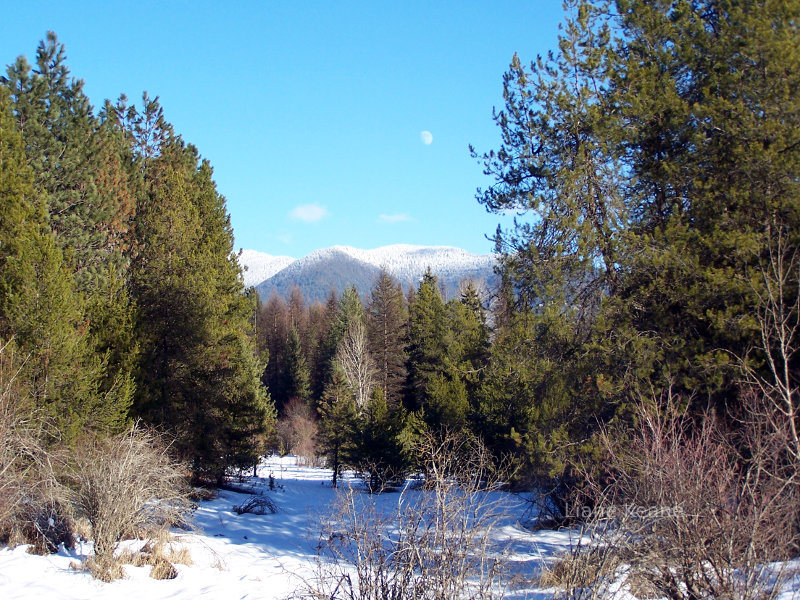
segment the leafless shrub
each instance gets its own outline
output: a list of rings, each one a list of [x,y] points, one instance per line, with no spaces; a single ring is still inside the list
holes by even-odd
[[[7,342],[0,346],[0,540],[11,543],[30,543],[32,553],[54,553],[60,544],[71,545],[73,539],[69,515],[63,503],[59,501],[53,465],[54,454],[41,443],[46,421],[36,418],[33,410],[22,410],[26,406],[30,407],[25,389],[18,380],[21,365],[14,355],[13,343]]]
[[[114,567],[116,549],[121,540],[134,537],[142,530],[157,530],[185,522],[190,507],[184,472],[168,455],[168,447],[160,436],[137,425],[121,435],[86,441],[74,451],[66,468],[66,493],[78,516],[87,519],[91,526],[94,549],[92,572],[101,579],[109,580],[119,576],[119,570]]]
[[[598,591],[612,581],[627,581],[628,592],[634,580],[641,589],[655,590],[657,596],[673,599],[726,598],[742,599],[775,597],[787,575],[769,563],[788,559],[798,548],[797,511],[800,501],[796,468],[785,460],[787,437],[757,421],[743,422],[737,430],[730,430],[708,413],[697,421],[677,411],[677,400],[668,397],[659,403],[665,410],[657,410],[654,402],[640,404],[637,415],[639,426],[630,439],[607,434],[603,441],[608,454],[609,476],[604,481],[590,480],[590,500],[574,510],[586,512],[587,529],[592,535],[590,542],[576,546],[572,558],[577,564],[603,551],[612,555],[591,578],[571,578],[567,593],[571,597],[586,597],[586,590]]]
[[[278,439],[283,451],[288,452],[312,462],[316,457],[316,446],[317,424],[312,410],[302,399],[294,398],[288,402],[284,409],[284,414],[279,420],[277,430]]]
[[[373,600],[495,598],[504,595],[500,582],[507,563],[504,550],[492,546],[492,530],[505,512],[502,498],[494,493],[502,483],[483,445],[453,435],[443,437],[425,436],[418,450],[424,458],[428,475],[427,490],[410,491],[406,489],[398,496],[396,509],[382,513],[374,496],[356,492],[351,488],[340,491],[334,512],[325,523],[320,538],[317,576],[297,595],[306,598]]]
[[[237,505],[233,505],[232,509],[237,515],[246,514],[252,514],[259,515],[274,514],[278,512],[277,505],[269,498],[266,496],[261,495],[257,496],[254,496]]]

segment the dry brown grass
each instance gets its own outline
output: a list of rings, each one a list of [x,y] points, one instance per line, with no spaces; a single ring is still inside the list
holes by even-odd
[[[593,548],[578,552],[567,552],[559,556],[551,565],[544,569],[537,579],[536,584],[544,588],[552,588],[571,589],[586,588],[600,580],[613,575],[622,564],[620,555],[609,548]]]
[[[174,565],[178,564],[189,565],[194,564],[189,549],[179,543],[175,537],[165,530],[161,530],[155,534],[153,538],[148,540],[138,551],[129,551],[121,553],[117,558],[117,562],[121,564],[129,564],[135,567],[151,566],[150,577],[154,579],[174,579],[177,575],[177,570]]]
[[[86,559],[82,565],[75,565],[73,562],[73,568],[77,569],[84,569],[90,572],[94,578],[107,583],[123,578],[125,575],[123,564],[114,557],[102,556],[93,556]]]
[[[215,499],[218,495],[217,490],[209,487],[192,487],[188,494],[188,499],[193,502],[209,501]]]

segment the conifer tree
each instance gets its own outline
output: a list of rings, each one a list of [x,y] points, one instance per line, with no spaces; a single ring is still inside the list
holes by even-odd
[[[179,450],[191,461],[195,476],[220,480],[228,467],[253,465],[261,440],[275,418],[269,399],[259,379],[264,366],[259,364],[252,338],[254,305],[243,289],[240,268],[233,253],[233,238],[224,198],[216,191],[209,163],[200,160],[195,148],[183,144],[164,120],[156,100],[147,103],[141,116],[128,110],[127,119],[135,125],[125,132],[138,152],[133,157],[143,177],[145,193],[138,200],[136,234],[137,251],[132,264],[134,292],[138,307],[137,332],[142,348],[135,408],[138,415],[175,433]]]
[[[327,336],[336,313],[337,301],[333,294],[325,304],[318,301],[308,307],[307,343],[309,350],[308,356],[311,376],[311,394],[313,398],[321,398],[324,390],[327,364],[330,354],[326,344]]]
[[[50,31],[37,50],[34,71],[22,56],[9,68],[5,83],[12,92],[14,114],[24,140],[27,159],[33,170],[35,190],[43,202],[44,217],[85,302],[88,343],[95,355],[89,362],[94,365],[98,391],[105,405],[96,415],[104,430],[115,431],[124,427],[133,392],[133,370],[136,348],[132,338],[132,309],[125,285],[130,222],[133,208],[132,196],[128,190],[128,176],[121,165],[120,154],[124,152],[124,144],[110,129],[102,127],[82,90],[83,82],[72,78],[67,66],[64,47]]]
[[[369,344],[369,349],[377,364],[379,384],[384,398],[388,405],[397,406],[400,402],[406,377],[405,341],[407,326],[407,315],[401,286],[392,279],[388,273],[383,269],[371,293],[371,297],[367,310],[367,321]]]
[[[24,359],[23,377],[28,393],[34,404],[28,408],[53,421],[56,433],[65,442],[72,442],[88,427],[102,430],[110,426],[117,415],[107,415],[98,399],[96,385],[100,366],[91,354],[87,341],[87,329],[82,298],[77,292],[71,272],[47,227],[45,207],[36,194],[22,139],[13,121],[6,92],[0,87],[0,338],[12,340]]]
[[[258,316],[259,349],[269,355],[269,360],[262,375],[262,381],[274,398],[279,409],[283,405],[279,399],[286,397],[283,391],[283,374],[285,369],[284,362],[285,355],[284,351],[289,332],[290,323],[287,306],[284,300],[274,293],[263,306]]]
[[[284,352],[284,365],[282,390],[283,396],[283,405],[294,399],[299,399],[305,402],[309,402],[311,393],[310,382],[310,373],[306,358],[302,348],[299,333],[295,327],[291,326],[288,335]]]
[[[409,434],[409,421],[407,413],[402,406],[389,407],[382,393],[382,389],[377,386],[361,419],[361,428],[357,437],[356,467],[362,472],[368,475],[367,483],[370,491],[377,492],[383,491],[387,485],[403,480],[411,465],[409,454],[410,446],[403,443]]]
[[[335,489],[343,470],[347,467],[355,464],[359,424],[354,396],[343,372],[335,367],[331,380],[327,386],[318,406],[318,411],[320,419],[317,439],[320,450],[327,460],[328,467],[332,470],[332,484]]]
[[[409,407],[413,410],[425,407],[429,386],[434,377],[443,368],[448,342],[447,337],[448,331],[445,308],[438,287],[437,279],[428,268],[421,281],[413,301],[409,306],[408,352],[409,398]]]
[[[758,285],[753,280],[777,230],[797,241],[798,167],[798,71],[798,2],[669,2],[569,0],[569,14],[557,52],[524,68],[516,56],[504,80],[506,108],[494,115],[503,137],[500,149],[482,156],[486,170],[495,183],[477,197],[489,210],[518,210],[523,216],[510,231],[498,231],[504,278],[511,291],[506,296],[518,309],[497,336],[484,397],[500,424],[503,399],[529,398],[514,417],[519,428],[506,434],[531,448],[551,474],[561,474],[565,462],[554,459],[556,447],[591,450],[592,424],[609,420],[631,396],[671,386],[673,392],[726,412],[735,409],[741,377],[729,359],[759,345],[753,319]],[[513,353],[519,353],[521,367],[513,374]],[[515,384],[517,395],[505,395]]]

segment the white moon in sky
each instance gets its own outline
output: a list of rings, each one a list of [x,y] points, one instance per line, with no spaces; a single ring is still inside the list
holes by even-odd
[[[426,130],[420,132],[420,138],[424,145],[430,145],[433,141],[433,136],[431,132]]]

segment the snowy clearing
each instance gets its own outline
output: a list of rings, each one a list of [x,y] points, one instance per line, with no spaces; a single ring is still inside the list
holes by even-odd
[[[149,577],[150,567],[125,566],[126,578],[110,583],[98,582],[89,573],[71,568],[91,554],[91,543],[82,541],[73,549],[49,556],[28,555],[26,546],[0,549],[0,597],[6,600],[21,598],[39,598],[139,600],[212,598],[217,599],[281,599],[289,597],[303,585],[303,579],[313,575],[321,521],[329,512],[336,495],[330,484],[330,470],[299,466],[293,457],[271,457],[260,466],[257,478],[248,478],[241,484],[264,491],[277,505],[278,513],[262,515],[247,514],[237,515],[233,509],[251,496],[222,489],[214,500],[201,502],[195,514],[196,533],[176,531],[179,542],[191,552],[192,565],[177,565],[178,576],[171,580],[154,580]],[[517,575],[518,583],[506,592],[506,598],[541,600],[552,597],[554,590],[534,589],[530,583],[544,564],[551,563],[559,553],[566,551],[574,534],[568,530],[530,532],[519,523],[527,504],[518,496],[503,493],[503,501],[508,503],[508,517],[498,524],[495,535],[496,544],[508,548],[512,571]],[[374,497],[378,510],[395,510],[402,494],[385,493]],[[800,597],[800,579],[799,575],[781,596],[781,600]],[[131,540],[122,546],[138,550],[145,542]],[[268,490],[269,474],[274,475],[275,491]],[[409,499],[422,491],[409,491],[403,496]]]

